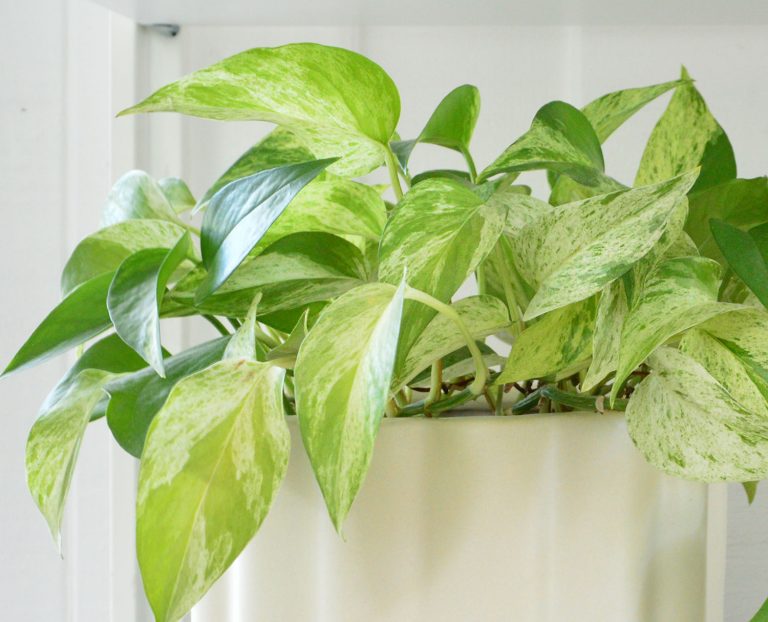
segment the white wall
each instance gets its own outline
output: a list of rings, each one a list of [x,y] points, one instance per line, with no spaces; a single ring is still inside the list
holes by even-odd
[[[768,45],[767,28],[619,28],[538,27],[224,28],[187,27],[173,40],[148,31],[137,37],[130,24],[80,0],[39,0],[34,3],[0,2],[0,76],[5,86],[0,91],[0,175],[5,235],[0,250],[4,304],[0,306],[0,362],[4,362],[58,298],[58,271],[77,239],[97,225],[99,208],[112,178],[137,161],[155,175],[182,174],[197,193],[268,128],[259,124],[227,124],[163,115],[138,122],[138,134],[130,120],[112,120],[111,114],[134,99],[134,78],[141,94],[179,74],[249,47],[307,40],[343,45],[367,54],[385,67],[399,86],[403,102],[401,136],[414,136],[442,96],[459,83],[474,82],[483,94],[483,108],[473,147],[480,167],[525,130],[539,105],[553,99],[564,99],[578,105],[608,90],[673,79],[684,62],[732,139],[743,177],[768,171],[768,117],[762,113],[768,92],[765,74]],[[4,620],[126,622],[142,617],[132,562],[132,465],[112,448],[103,424],[94,425],[87,435],[66,520],[64,561],[59,560],[24,486],[23,443],[39,402],[64,368],[62,360],[0,382],[0,403],[5,411],[0,462],[3,474],[0,510],[0,608]],[[746,509],[740,489],[733,487],[730,496],[726,621],[744,622],[768,593],[768,533],[761,527],[768,512],[768,494],[758,496],[757,507]],[[650,106],[605,145],[608,173],[631,181],[646,136],[665,103]],[[458,163],[454,155],[418,146],[413,166]],[[177,344],[197,337],[178,328],[172,338]],[[132,60],[136,44],[141,52],[134,77]]]

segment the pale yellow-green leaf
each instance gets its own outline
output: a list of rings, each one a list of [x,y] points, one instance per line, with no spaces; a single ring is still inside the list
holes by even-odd
[[[604,195],[556,207],[553,211],[525,228],[513,246],[517,264],[527,282],[538,285],[537,291],[526,311],[525,320],[531,319],[546,312],[589,297],[629,270],[633,264],[650,251],[665,231],[679,203],[696,179],[696,170],[658,184]]]
[[[102,226],[107,226],[132,219],[158,219],[181,224],[176,211],[158,182],[143,171],[135,170],[127,172],[115,183],[110,192],[102,212]]]
[[[333,523],[339,531],[366,474],[372,455],[374,442],[389,394],[394,366],[404,295],[404,285],[397,287],[382,282],[359,286],[343,295],[326,308],[301,345],[295,367],[295,386],[296,406],[303,440]]]
[[[400,101],[396,87],[387,74],[371,60],[348,50],[311,43],[300,43],[271,48],[256,48],[232,56],[163,87],[124,113],[167,111],[220,120],[258,120],[271,122],[289,128],[318,158],[342,157],[331,169],[340,174],[355,176],[366,173],[382,163],[384,150],[394,132],[400,114]]]
[[[33,498],[46,520],[54,538],[60,545],[60,528],[67,495],[82,439],[92,410],[104,395],[103,387],[114,375],[102,370],[86,369],[78,374],[71,382],[64,393],[56,396],[55,400],[46,403],[30,432],[26,449],[26,461],[27,483]]]
[[[623,325],[628,311],[627,297],[621,280],[617,280],[608,285],[602,292],[597,311],[592,351],[592,360],[585,376],[581,384],[581,391],[589,391],[616,369],[618,364],[620,339]]]
[[[630,436],[649,462],[658,468],[673,475],[706,482],[727,481],[754,481],[768,477],[768,416],[751,412],[737,402],[725,388],[697,362],[686,354],[668,347],[661,347],[648,360],[653,372],[639,384],[630,400],[626,413]]]
[[[261,291],[254,296],[247,314],[242,323],[230,339],[224,351],[223,359],[242,358],[250,360],[263,360],[257,347],[256,326],[258,307],[262,297]]]
[[[495,383],[501,384],[555,375],[565,376],[585,366],[591,356],[597,309],[596,296],[555,310],[542,316],[539,320],[529,326],[517,337],[505,367]]]
[[[402,363],[397,364],[391,388],[392,393],[398,391],[420,372],[430,366],[434,361],[451,353],[465,345],[466,341],[453,320],[439,313],[429,323],[408,352]],[[507,329],[510,323],[509,314],[505,305],[499,299],[486,295],[467,297],[456,302],[452,306],[466,325],[473,338],[478,340]]]
[[[137,501],[137,553],[146,593],[158,622],[176,622],[199,600],[235,559],[257,531],[269,508],[286,471],[290,446],[290,435],[284,418],[282,388],[284,371],[266,364],[242,359],[227,359],[178,381],[150,426],[142,454]]]

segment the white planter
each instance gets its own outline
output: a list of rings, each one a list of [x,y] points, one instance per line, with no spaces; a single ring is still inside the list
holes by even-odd
[[[384,420],[380,431],[370,472],[346,523],[343,540],[333,531],[293,421],[293,452],[286,480],[259,534],[235,564],[193,612],[193,622],[576,622],[716,622],[722,619],[722,576],[724,564],[724,488],[674,479],[648,466],[628,438],[622,416],[571,413],[561,415]]]

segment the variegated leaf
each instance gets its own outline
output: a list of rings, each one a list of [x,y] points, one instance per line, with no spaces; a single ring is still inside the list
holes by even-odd
[[[102,212],[102,226],[107,226],[133,219],[143,219],[164,220],[175,223],[181,224],[175,210],[160,185],[145,172],[137,170],[127,172],[115,183],[110,192]]]
[[[295,386],[296,406],[303,440],[334,526],[340,530],[367,471],[372,455],[374,442],[389,394],[394,365],[404,297],[404,283],[398,287],[381,283],[373,283],[361,286],[345,294],[327,307],[302,343],[295,366]]]
[[[382,163],[384,149],[394,132],[400,114],[400,99],[394,83],[380,67],[368,59],[351,51],[312,43],[302,43],[273,48],[256,48],[235,55],[165,86],[137,105],[121,113],[173,111],[200,117],[225,120],[259,120],[272,122],[294,131],[318,158],[343,157],[334,167],[334,172],[355,176],[365,174]]]
[[[260,255],[247,259],[217,292],[196,305],[198,311],[244,318],[256,293],[261,292],[260,313],[264,315],[284,310],[298,309],[314,302],[330,300],[359,285],[367,280],[365,261],[358,249],[353,245],[339,237],[323,233],[298,233],[280,239]],[[194,306],[194,297],[200,283],[205,277],[202,270],[196,270],[180,281],[171,293],[172,300]]]
[[[622,280],[617,280],[608,285],[602,292],[597,311],[592,349],[592,360],[580,388],[582,392],[589,391],[604,379],[618,367],[620,341],[622,329],[628,310],[628,303]]]
[[[531,170],[544,169],[572,177],[579,182],[588,185],[594,185],[605,179],[603,157],[600,143],[594,130],[582,112],[567,103],[556,101],[545,105],[535,114],[530,130],[511,145],[489,166],[480,174],[480,180],[484,180],[496,174]]]
[[[185,182],[181,179],[176,177],[166,177],[158,180],[158,184],[169,203],[173,209],[177,214],[183,213],[193,209],[196,205],[196,201],[189,188]]]
[[[256,334],[256,325],[258,309],[262,294],[258,292],[253,299],[247,314],[242,324],[231,337],[224,352],[223,359],[242,358],[249,360],[265,360],[266,352],[262,344],[258,342]]]
[[[492,249],[502,232],[506,216],[506,208],[498,202],[486,201],[465,186],[446,179],[431,179],[414,186],[400,203],[385,227],[380,247],[379,279],[390,284],[398,284],[405,274],[409,285],[425,292],[447,303],[464,281]],[[435,314],[433,310],[413,301],[407,301],[405,309],[398,364]]]
[[[114,272],[127,257],[141,250],[152,248],[163,248],[170,249],[185,232],[183,226],[167,221],[154,219],[132,219],[106,227],[87,237],[78,244],[66,264],[61,277],[61,291],[65,296],[77,286],[94,277],[107,272]]]
[[[611,396],[615,397],[629,374],[658,347],[674,336],[715,316],[742,308],[738,305],[717,302],[721,271],[718,263],[710,259],[697,257],[683,257],[662,261],[648,277],[642,292],[629,310],[622,331],[618,366]]]
[[[556,375],[564,377],[585,366],[591,356],[597,306],[596,296],[558,309],[541,317],[538,321],[526,328],[517,338],[504,368],[495,383],[500,384]]]
[[[87,369],[78,373],[58,396],[44,407],[29,434],[26,451],[27,483],[34,500],[45,518],[52,534],[60,548],[60,529],[66,498],[83,435],[93,408],[103,396],[102,388],[112,374],[103,370]]]
[[[629,432],[635,444],[651,464],[672,475],[708,482],[723,481],[753,481],[768,477],[768,416],[748,411],[692,357],[668,347],[662,347],[648,360],[653,372],[639,384],[629,402],[626,414]]]
[[[593,127],[600,143],[605,142],[610,135],[637,112],[649,103],[670,90],[685,83],[685,80],[678,80],[649,86],[622,90],[609,93],[594,100],[581,109],[583,113]]]
[[[467,342],[453,321],[443,315],[438,314],[430,322],[409,350],[402,363],[398,362],[392,382],[391,393],[397,392],[421,371],[427,368],[436,360],[444,357],[457,350]],[[504,304],[496,298],[486,295],[481,295],[462,299],[451,305],[466,325],[473,338],[478,340],[507,329],[510,323],[509,314]]]
[[[131,255],[120,264],[110,285],[107,297],[107,307],[116,332],[132,348],[161,376],[165,376],[160,331],[160,306],[169,280],[182,261],[192,253],[192,247],[189,235],[185,232],[172,249],[145,249]]]
[[[644,151],[635,181],[636,186],[657,183],[700,166],[701,171],[692,191],[697,191],[736,178],[736,165],[732,148],[727,136],[708,109],[701,95],[693,85],[687,72],[683,67],[681,78],[684,82],[677,87],[666,110],[654,129]]]
[[[537,291],[526,311],[525,320],[531,319],[546,312],[589,297],[629,270],[632,265],[650,251],[664,232],[681,201],[696,179],[694,171],[658,184],[614,193],[560,206],[542,219],[529,226],[519,235],[513,248],[517,265],[528,282],[539,285]]]
[[[290,447],[290,436],[283,412],[283,370],[263,363],[229,358],[178,382],[150,427],[141,460],[137,501],[137,554],[147,597],[159,622],[175,622],[185,615],[232,563],[257,531],[267,513],[286,471]],[[169,512],[173,517],[173,529],[168,528]]]
[[[765,400],[768,395],[768,382],[755,373],[751,374],[747,363],[740,355],[729,348],[721,341],[704,330],[694,329],[686,332],[681,340],[680,349],[695,360],[724,387],[733,398],[748,411],[768,418],[768,405]],[[734,324],[738,324],[738,314],[728,319]]]
[[[416,139],[393,142],[391,146],[403,170],[407,170],[409,158],[414,147],[420,142],[438,145],[460,152],[471,162],[469,154],[469,145],[476,124],[480,109],[480,97],[479,90],[474,86],[466,84],[454,89],[441,100],[423,129]]]
[[[167,356],[164,360],[165,378],[158,376],[150,367],[112,380],[105,387],[110,398],[106,408],[107,423],[115,439],[124,450],[136,457],[141,457],[147,431],[152,421],[165,402],[172,389],[180,380],[221,360],[230,337],[220,338],[194,346],[173,356]]]
[[[293,369],[300,347],[307,335],[309,328],[309,311],[307,310],[302,315],[293,329],[282,343],[270,350],[266,355],[266,360],[275,365],[288,369]]]

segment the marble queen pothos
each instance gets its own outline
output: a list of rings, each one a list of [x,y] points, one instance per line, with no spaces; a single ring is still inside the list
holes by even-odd
[[[481,102],[477,88],[463,84],[446,95],[415,139],[402,140],[396,131],[401,107],[396,85],[376,63],[350,51],[310,43],[245,51],[169,84],[122,114],[170,111],[212,119],[267,121],[276,126],[195,199],[183,181],[132,170],[119,179],[106,200],[101,228],[78,244],[62,271],[62,299],[8,363],[5,375],[76,347],[78,360],[45,400],[27,445],[28,486],[56,539],[82,435],[90,422],[104,416],[118,444],[141,460],[137,513],[138,556],[147,594],[158,621],[177,621],[199,600],[255,535],[285,475],[290,444],[286,416],[297,416],[307,452],[335,528],[341,528],[367,472],[381,418],[434,416],[476,398],[498,416],[592,409],[624,410],[633,442],[654,466],[684,478],[744,482],[749,494],[768,473],[768,192],[767,178],[739,179],[730,142],[685,70],[678,80],[610,93],[579,109],[561,101],[548,102],[535,114],[529,129],[479,172],[469,149]],[[601,144],[646,104],[665,95],[670,101],[651,134],[634,180],[619,181],[606,173]],[[159,320],[198,314],[210,321],[222,336],[173,355],[163,348]],[[461,170],[412,171],[408,160],[421,142],[456,151]],[[545,169],[551,190],[547,198],[534,198],[520,175]],[[357,179],[382,166],[388,171],[390,186],[367,185]],[[504,358],[485,343],[491,335],[507,341],[512,350]],[[480,294],[456,300],[459,287],[474,278]]]

